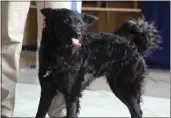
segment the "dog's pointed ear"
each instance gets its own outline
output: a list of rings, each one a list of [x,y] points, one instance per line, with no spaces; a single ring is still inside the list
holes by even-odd
[[[44,8],[39,11],[46,17],[48,16],[48,14],[53,10],[50,8]]]
[[[91,25],[96,22],[99,18],[97,16],[89,15],[91,14],[82,13],[81,15],[83,20],[87,25]]]

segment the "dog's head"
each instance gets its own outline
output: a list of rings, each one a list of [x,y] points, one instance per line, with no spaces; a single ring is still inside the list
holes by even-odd
[[[98,17],[83,13],[79,13],[75,11],[64,8],[60,9],[57,9],[45,8],[41,10],[41,12],[44,16],[46,20],[46,27],[48,27],[53,31],[53,35],[57,38],[55,39],[58,40],[64,45],[67,44],[71,45],[72,44],[78,47],[80,47],[81,46],[80,41],[82,36],[86,30],[88,26],[94,23],[98,20]]]

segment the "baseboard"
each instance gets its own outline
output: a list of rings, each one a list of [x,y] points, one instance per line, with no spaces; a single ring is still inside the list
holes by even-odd
[[[37,50],[37,45],[22,45],[22,51],[31,51],[36,52]]]

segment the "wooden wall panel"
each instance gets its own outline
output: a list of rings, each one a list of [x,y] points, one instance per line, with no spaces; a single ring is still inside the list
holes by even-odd
[[[28,45],[33,45],[37,44],[37,10],[35,9],[30,9],[28,15],[28,23],[27,28],[28,34],[27,39]]]
[[[96,1],[83,1],[82,7],[98,7],[96,5]]]
[[[132,1],[109,1],[107,5],[109,8],[133,8],[134,6],[134,2]]]

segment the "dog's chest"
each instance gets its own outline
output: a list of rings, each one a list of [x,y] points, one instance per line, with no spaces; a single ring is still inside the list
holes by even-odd
[[[71,71],[76,70],[80,68],[80,60],[74,59],[71,58],[71,59],[64,60],[66,59],[61,57],[57,65],[55,65],[59,67],[58,68],[59,72],[69,72],[67,71],[73,72]]]
[[[78,52],[70,52],[64,51],[63,53],[56,56],[57,63],[55,64],[57,65],[55,65],[58,71],[58,72],[62,73],[60,72],[69,72],[71,73],[73,71],[77,71],[81,66],[81,58],[79,56]]]

